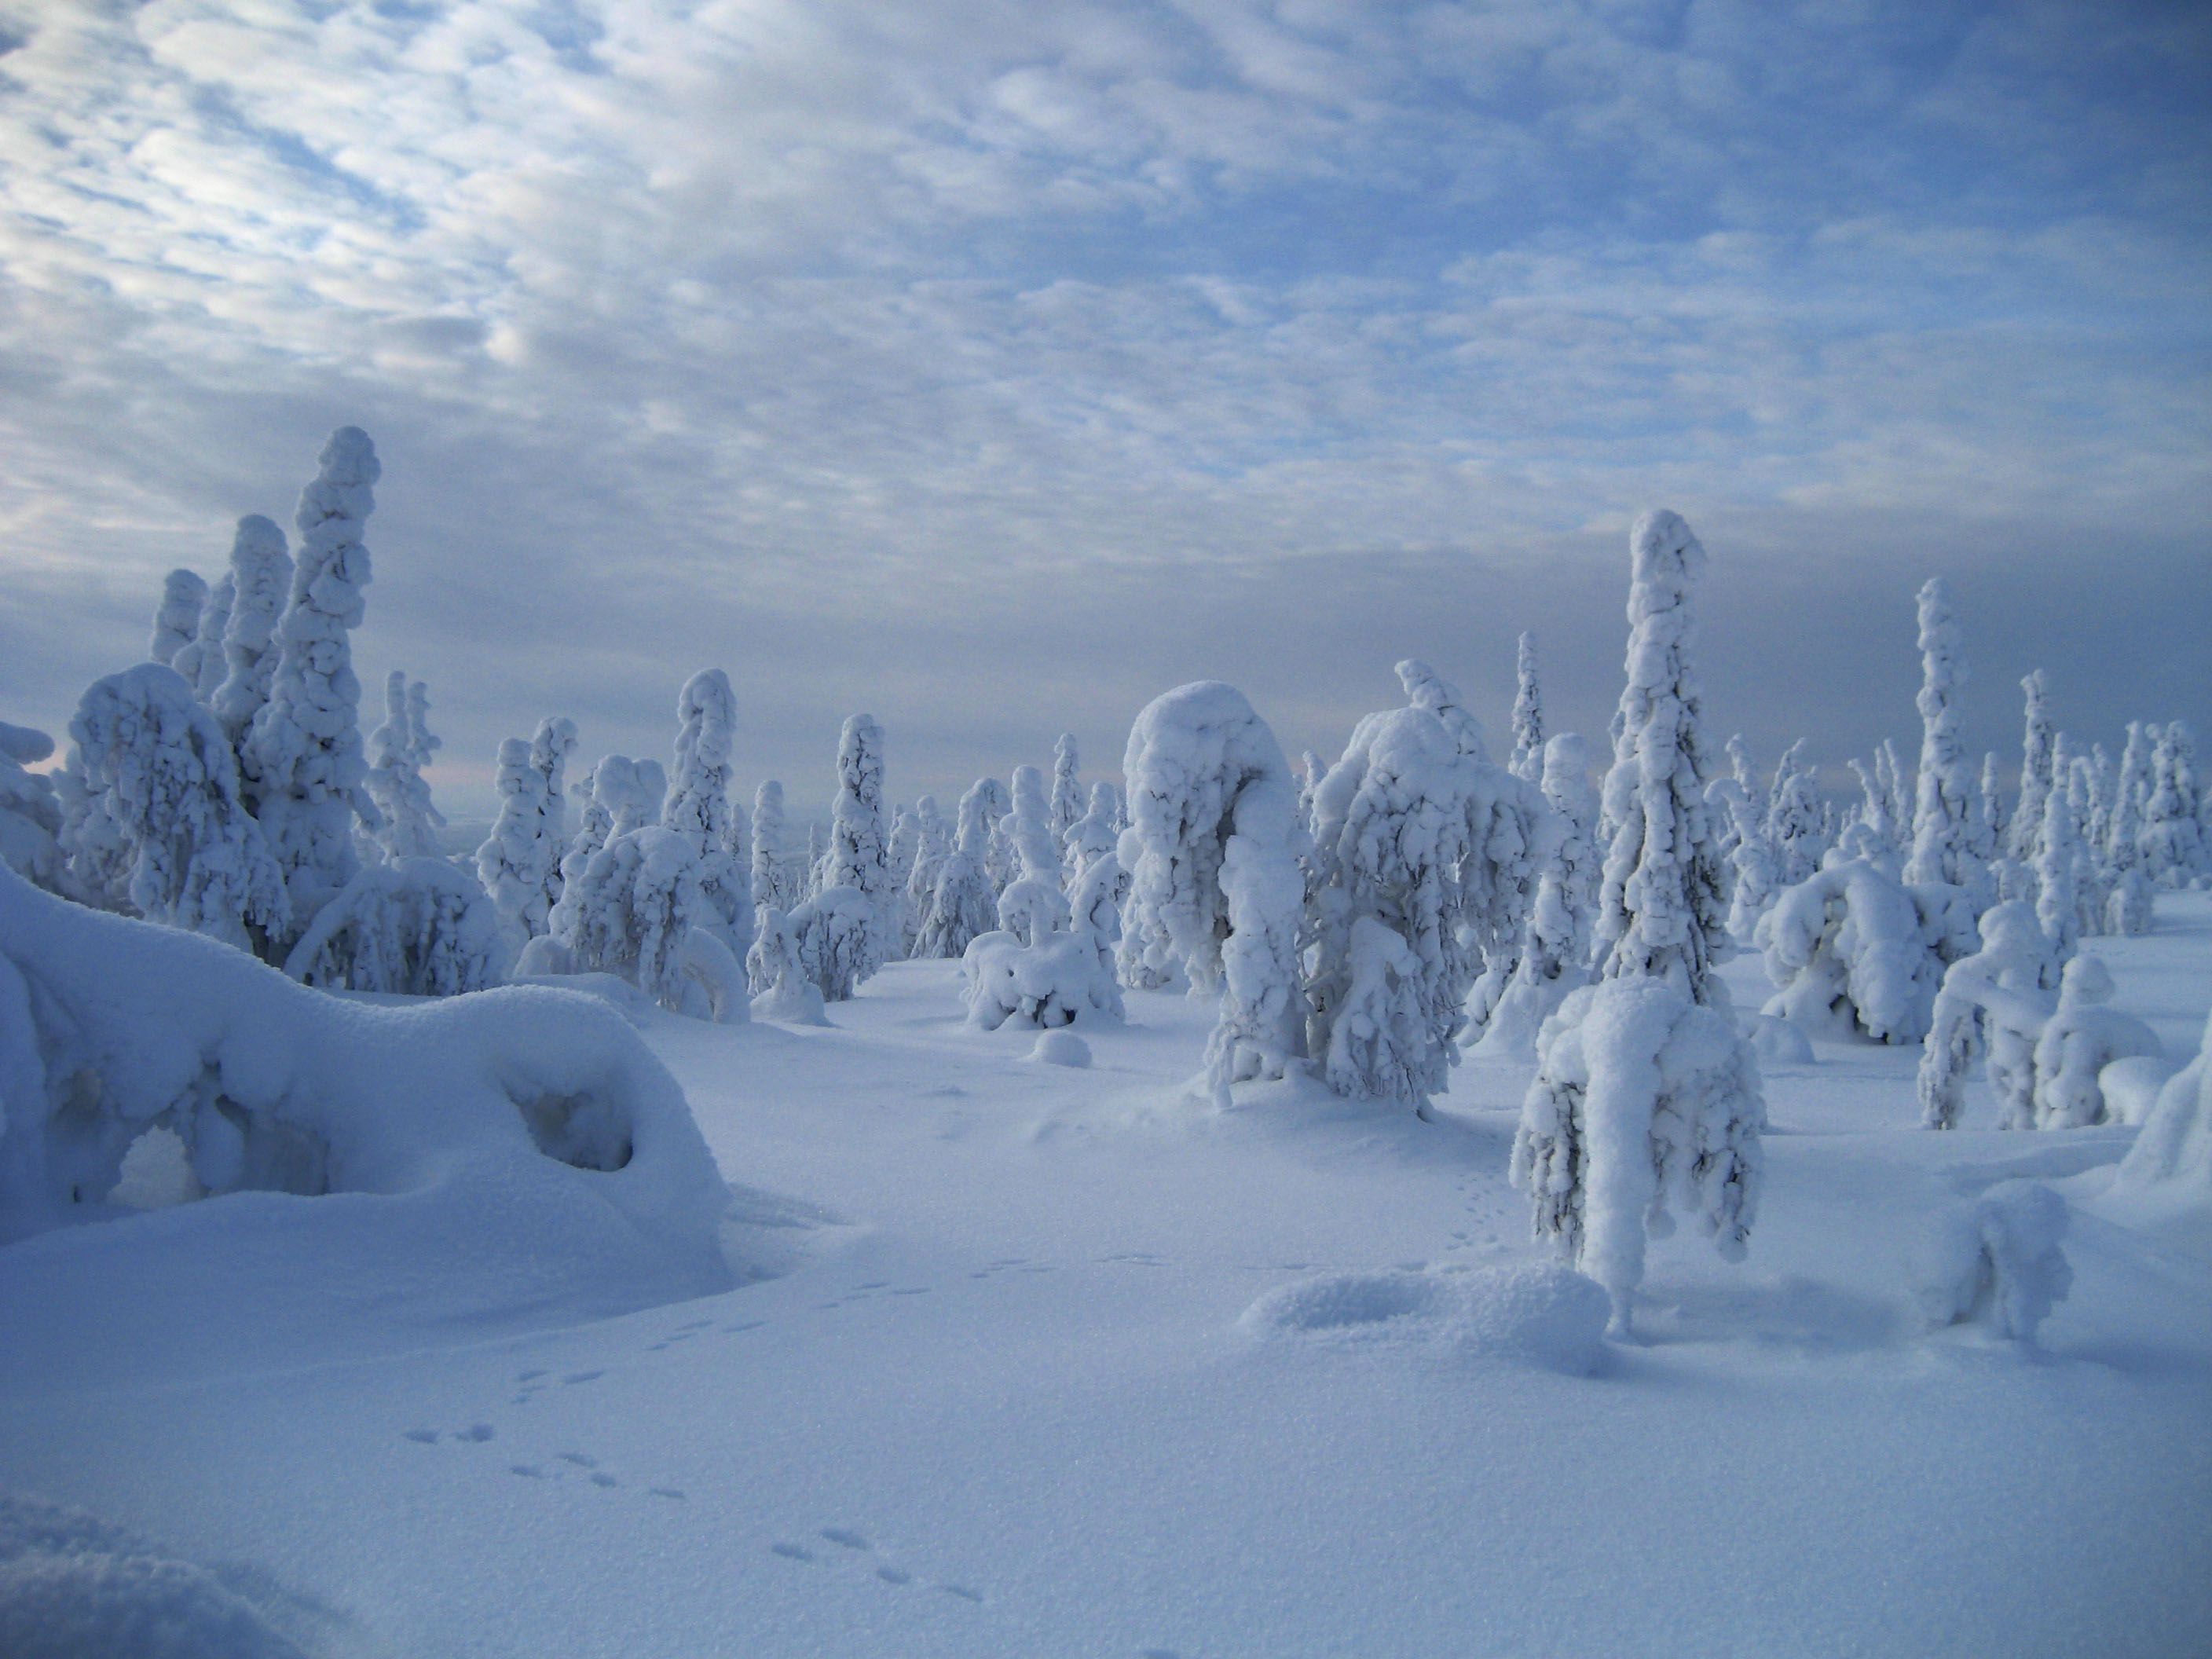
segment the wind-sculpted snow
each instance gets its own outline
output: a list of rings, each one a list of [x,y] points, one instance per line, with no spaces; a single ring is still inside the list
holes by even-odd
[[[1609,1304],[1602,1288],[1583,1275],[1548,1263],[1452,1272],[1405,1272],[1328,1275],[1293,1281],[1262,1295],[1243,1315],[1239,1324],[1252,1338],[1351,1352],[1408,1352],[1443,1358],[1500,1361],[1578,1376],[1593,1371],[1601,1354]]]
[[[2036,1182],[1999,1183],[1976,1200],[1940,1217],[1918,1267],[1918,1295],[1923,1310],[1932,1326],[1975,1323],[1999,1337],[2030,1345],[2055,1304],[2069,1296],[2074,1278],[2062,1247],[2068,1224],[2068,1206],[2057,1193]]]
[[[296,984],[240,951],[193,935],[77,908],[0,874],[0,1237],[15,1237],[103,1214],[132,1142],[157,1127],[179,1138],[198,1187],[216,1197],[163,1213],[179,1249],[201,1249],[264,1227],[311,1235],[325,1221],[415,1272],[493,1276],[544,1297],[568,1278],[639,1294],[697,1292],[729,1282],[717,1235],[727,1195],[677,1085],[618,1013],[590,999],[525,987],[397,1009],[341,1000]],[[289,1194],[304,1210],[267,1208],[266,1195]]]
[[[2165,1084],[2118,1175],[2124,1188],[2154,1189],[2180,1194],[2194,1203],[2212,1205],[2212,1018],[2208,1018],[2198,1053]]]

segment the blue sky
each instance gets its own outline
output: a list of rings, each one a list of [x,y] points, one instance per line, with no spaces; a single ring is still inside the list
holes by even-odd
[[[1395,700],[1394,660],[1428,656],[1503,724],[1517,630],[1540,633],[1555,724],[1601,732],[1618,686],[1626,526],[1645,505],[1683,511],[1714,554],[1704,654],[1711,716],[1768,759],[1801,732],[1829,764],[1915,725],[1912,589],[1931,573],[1953,579],[1970,646],[1969,739],[2014,750],[2019,674],[2045,665],[2064,724],[2110,742],[2128,717],[2212,719],[2212,23],[2189,5],[1030,3],[343,4],[166,0],[131,6],[0,3],[0,716],[59,727],[84,682],[138,655],[163,569],[219,568],[238,514],[289,511],[328,428],[363,424],[384,453],[362,678],[399,665],[431,680],[453,805],[481,805],[496,740],[556,711],[579,720],[586,751],[665,752],[681,678],[708,663],[731,672],[748,734],[744,770],[822,799],[842,715],[866,707],[884,720],[901,795],[1045,758],[1064,725],[1109,769],[1137,707],[1185,678],[1237,681],[1291,746],[1334,750],[1358,713]]]

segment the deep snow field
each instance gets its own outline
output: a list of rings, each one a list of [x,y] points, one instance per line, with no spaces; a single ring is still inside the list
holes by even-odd
[[[307,1652],[331,1656],[763,1656],[2184,1655],[2212,1650],[2212,1218],[2122,1207],[2104,1191],[2131,1128],[1998,1134],[1978,1083],[1965,1132],[1922,1132],[1911,1084],[1918,1049],[1820,1045],[1816,1066],[1766,1067],[1769,1176],[1748,1262],[1732,1268],[1687,1231],[1655,1248],[1636,1343],[1596,1342],[1575,1318],[1501,1315],[1496,1267],[1538,1259],[1504,1167],[1528,1067],[1468,1061],[1428,1123],[1297,1084],[1248,1090],[1222,1115],[1194,1091],[1211,1008],[1175,995],[1130,993],[1128,1028],[1090,1033],[1091,1070],[1037,1064],[1024,1037],[966,1030],[951,961],[891,966],[819,1030],[638,1015],[741,1200],[727,1241],[755,1279],[723,1294],[641,1307],[605,1274],[549,1296],[542,1282],[432,1267],[347,1218],[386,1199],[247,1194],[63,1230],[0,1250],[0,1490],[64,1504],[211,1572]],[[2028,1351],[1963,1327],[1929,1335],[1911,1297],[1913,1255],[1941,1208],[2018,1174],[2052,1181],[2071,1202],[2074,1289]],[[2195,1050],[2212,997],[2212,896],[2161,895],[2154,934],[2093,943],[2177,1065]],[[1748,951],[1727,970],[1741,1007],[1766,994]]]

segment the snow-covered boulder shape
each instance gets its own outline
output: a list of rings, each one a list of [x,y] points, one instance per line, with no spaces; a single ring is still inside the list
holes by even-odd
[[[717,1237],[728,1195],[675,1082],[617,1012],[591,999],[526,986],[401,1008],[331,999],[212,940],[73,906],[0,872],[0,1238],[16,1238],[102,1211],[134,1140],[157,1127],[178,1135],[205,1191],[369,1194],[396,1206],[388,1229],[358,1205],[334,1207],[324,1223],[351,1237],[404,1242],[409,1271],[460,1277],[495,1272],[501,1293],[528,1298],[562,1293],[564,1282],[620,1283],[642,1296],[710,1293],[731,1282]],[[170,1212],[165,1221],[204,1213],[210,1238],[242,1228],[280,1233],[319,1224],[313,1215],[269,1205],[232,1211],[212,1203]],[[190,1232],[171,1234],[179,1252],[192,1249]]]
[[[55,750],[52,736],[35,729],[0,722],[0,859],[29,881],[49,890],[59,890],[63,862],[60,838],[63,824],[61,805],[52,778],[28,771],[27,767],[49,759]]]
[[[757,936],[746,960],[748,986],[752,993],[751,1012],[756,1018],[786,1024],[828,1026],[823,995],[808,975],[801,959],[799,938],[787,915],[772,904],[757,911]]]
[[[1973,1063],[1987,1054],[1987,1079],[2006,1127],[2026,1127],[2031,1121],[2035,1045],[2054,1004],[2045,987],[2053,975],[2053,952],[2031,904],[2014,899],[1993,906],[1978,921],[1980,950],[1954,963],[1947,971],[1935,1001],[1917,1079],[1923,1127],[1942,1131],[1956,1127],[1962,1110],[1965,1082]]]
[[[705,892],[707,866],[690,837],[656,824],[616,836],[587,861],[578,884],[564,895],[562,944],[568,951],[570,971],[612,973],[672,1011],[723,1023],[743,1023],[749,1006],[742,970],[722,939],[723,914]]]
[[[1729,1261],[1743,1256],[1760,1188],[1765,1110],[1753,1052],[1736,1030],[1716,966],[1728,949],[1724,884],[1706,810],[1698,690],[1689,657],[1695,634],[1692,591],[1706,555],[1683,520],[1665,511],[1645,514],[1633,527],[1626,680],[1616,716],[1614,759],[1604,788],[1604,819],[1611,827],[1597,927],[1598,983],[1572,993],[1540,1033],[1538,1073],[1524,1098],[1510,1176],[1531,1198],[1533,1231],[1607,1289],[1615,1328],[1626,1334],[1644,1272],[1646,1237],[1672,1231],[1671,1210],[1685,1207]]]
[[[1942,884],[1915,886],[1899,883],[1870,859],[1832,865],[1782,893],[1758,923],[1753,936],[1777,993],[1762,1011],[1814,1033],[1842,1037],[1856,1035],[1890,1045],[1917,1043],[1929,1030],[1935,1002],[1948,966],[1972,952],[1976,939],[1972,902],[1962,889]]]
[[[1294,782],[1278,741],[1240,692],[1221,681],[1189,684],[1161,696],[1139,714],[1123,760],[1132,821],[1124,843],[1133,852],[1129,919],[1120,958],[1127,984],[1157,984],[1175,969],[1188,974],[1194,994],[1221,993],[1219,1018],[1206,1051],[1206,1073],[1217,1105],[1228,1106],[1233,1082],[1280,1076],[1302,1050],[1297,941],[1304,894]]]
[[[2034,1082],[2032,1094],[2036,1128],[2086,1127],[2108,1120],[2107,1104],[2100,1085],[2100,1073],[2114,1061],[2134,1058],[2159,1059],[2163,1050],[2154,1034],[2142,1022],[2107,1006],[2115,988],[2112,976],[2100,958],[2081,955],[2065,964],[2056,1009],[2039,1036],[2033,1052]]]
[[[2123,1189],[2171,1192],[2198,1203],[2212,1202],[2212,1019],[2209,1018],[2198,1054],[2164,1085],[2116,1176],[2116,1185]]]
[[[1114,965],[1119,925],[1116,894],[1122,884],[1118,862],[1110,856],[1093,865],[1079,888],[1073,908],[1049,881],[1027,878],[1011,884],[999,902],[1000,928],[972,939],[963,958],[969,1024],[992,1031],[1011,1020],[1044,1030],[1123,1019],[1124,1006]]]
[[[1998,1337],[2031,1346],[2044,1319],[2070,1291],[2073,1274],[2062,1249],[2068,1222],[2068,1206],[2056,1192],[2036,1182],[2007,1182],[1990,1188],[1973,1201],[1945,1212],[1917,1263],[1916,1292],[1930,1325],[1938,1328],[1964,1323],[1981,1325]]]
[[[1468,753],[1434,710],[1416,706],[1367,716],[1313,793],[1308,911],[1307,1046],[1333,1090],[1347,1097],[1397,1100],[1419,1107],[1445,1086],[1470,989],[1485,964],[1517,953],[1526,891],[1561,839],[1564,826],[1531,784]]]
[[[179,568],[167,573],[161,600],[156,611],[148,649],[148,659],[164,666],[171,666],[179,653],[197,637],[198,620],[210,588],[204,580],[190,568]]]
[[[1392,1351],[1522,1364],[1571,1376],[1588,1375],[1601,1355],[1609,1307],[1604,1291],[1586,1276],[1552,1264],[1527,1264],[1455,1272],[1402,1271],[1328,1274],[1292,1281],[1264,1293],[1238,1321],[1245,1334],[1265,1341],[1297,1340],[1322,1348],[1373,1352]]]
[[[514,963],[514,947],[489,896],[477,882],[444,858],[404,857],[364,868],[319,915],[289,953],[283,969],[301,982],[325,988],[447,997],[481,990],[503,983]]]
[[[289,914],[284,879],[242,797],[233,751],[221,726],[173,669],[149,662],[99,680],[87,690],[71,721],[85,791],[96,796],[102,819],[119,834],[128,864],[127,901],[148,921],[204,933],[243,949],[286,933]]]

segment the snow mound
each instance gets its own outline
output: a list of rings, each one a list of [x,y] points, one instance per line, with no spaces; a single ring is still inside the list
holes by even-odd
[[[1063,1027],[1041,1030],[1028,1056],[1035,1061],[1077,1069],[1087,1069],[1092,1065],[1092,1053],[1087,1042],[1071,1030]]]
[[[198,1566],[167,1555],[151,1544],[77,1511],[34,1500],[0,1495],[0,1650],[14,1659],[298,1659],[303,1650],[269,1626],[254,1606]]]
[[[1917,1264],[1916,1291],[1931,1328],[1971,1322],[2000,1337],[2033,1346],[2040,1323],[2071,1289],[2072,1273],[2062,1247],[2068,1224],[2068,1206],[2056,1192],[2037,1182],[2014,1181],[1998,1184],[1972,1203],[1942,1215]]]
[[[1245,1332],[1261,1340],[1298,1340],[1357,1349],[1402,1349],[1516,1362],[1569,1375],[1587,1375],[1596,1364],[1610,1311],[1609,1298],[1595,1281],[1559,1265],[1534,1264],[1449,1273],[1404,1271],[1321,1276],[1280,1285],[1255,1301],[1239,1321]]]
[[[1771,1065],[1812,1065],[1817,1063],[1810,1042],[1802,1029],[1785,1018],[1762,1014],[1747,1021],[1747,1040],[1762,1067]]]

